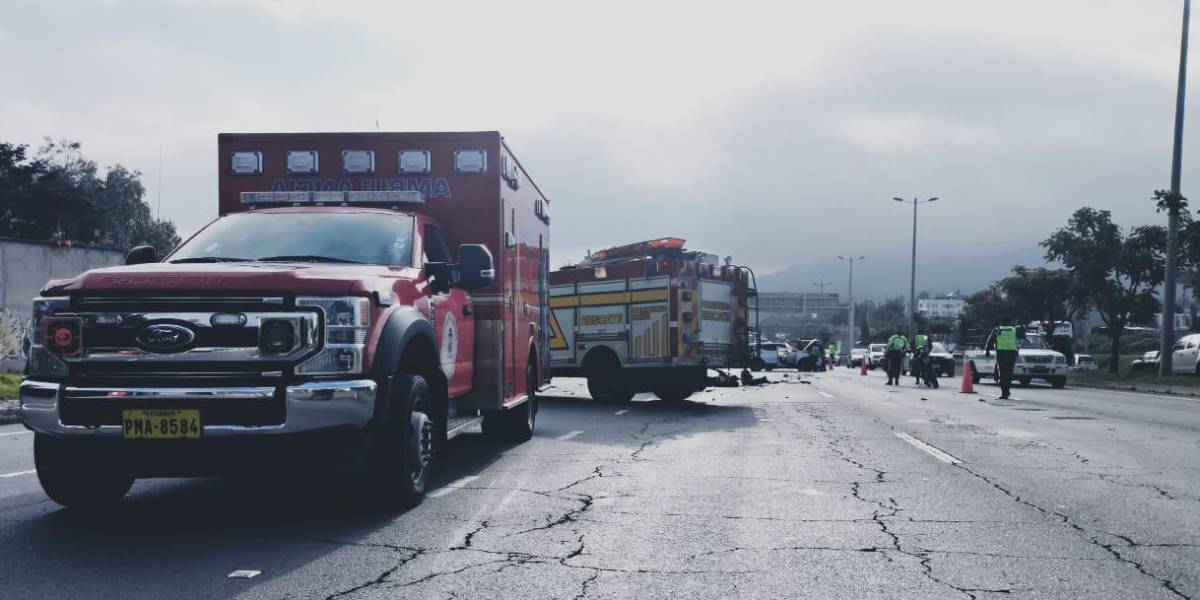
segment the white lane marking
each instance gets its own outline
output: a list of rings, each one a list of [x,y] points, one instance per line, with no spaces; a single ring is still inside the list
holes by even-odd
[[[36,470],[26,470],[22,471],[4,474],[0,474],[0,478],[10,478],[32,474],[36,473]]]
[[[612,413],[617,416],[623,415],[629,412],[631,412],[627,409],[622,409]]]
[[[953,456],[906,433],[900,432],[895,432],[896,436],[937,459],[948,464],[960,464],[962,461]]]
[[[261,571],[257,570],[250,570],[236,570],[228,574],[226,578],[243,578],[248,579],[256,577],[262,573]]]
[[[11,432],[4,433],[0,433],[0,437],[5,437],[31,434],[34,432],[26,430]]]
[[[439,489],[427,494],[428,497],[435,498],[441,497],[453,492],[464,487],[479,478],[479,476],[466,476],[455,481]]]
[[[569,440],[585,432],[581,430],[574,430],[559,436],[558,435],[556,439],[563,441]]]
[[[828,399],[832,399],[835,397],[821,390],[818,390],[817,393],[822,396]]]

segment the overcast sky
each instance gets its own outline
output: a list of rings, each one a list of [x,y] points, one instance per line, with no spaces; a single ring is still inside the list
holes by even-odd
[[[918,289],[972,291],[1001,276],[1014,264],[1041,264],[1039,242],[1083,204],[1111,210],[1123,226],[1157,222],[1150,192],[1168,185],[1181,8],[1180,0],[965,0],[730,2],[497,2],[306,0],[110,0],[104,1],[0,0],[0,139],[36,145],[43,136],[80,140],[86,155],[106,166],[119,163],[142,171],[152,204],[158,196],[158,148],[163,150],[162,214],[187,234],[216,216],[216,133],[224,131],[374,130],[377,118],[384,130],[500,130],[552,202],[552,244],[555,266],[600,247],[670,235],[756,268],[765,288],[801,291],[824,279],[845,292],[846,270],[835,254],[866,254],[855,270],[855,293],[880,297],[907,294],[912,211],[891,197],[941,196],[920,215]],[[1200,120],[1193,94],[1185,143],[1184,194],[1189,195],[1200,162]]]

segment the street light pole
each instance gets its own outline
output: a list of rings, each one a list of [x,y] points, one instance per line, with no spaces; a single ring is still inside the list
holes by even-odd
[[[915,197],[911,200],[895,197],[894,201],[913,204],[913,225],[911,258],[909,307],[908,316],[908,336],[911,341],[914,334],[914,321],[916,305],[915,292],[916,245],[917,235],[917,209],[919,204],[937,201],[939,197],[933,197],[923,200]]]
[[[865,259],[865,256],[853,256],[847,257],[838,255],[837,259],[849,262],[848,296],[848,320],[847,343],[846,351],[848,356],[854,346],[855,308],[853,297],[853,267],[855,261]]]
[[[1177,243],[1179,224],[1178,212],[1169,208],[1165,266],[1163,305],[1159,359],[1159,376],[1169,376],[1173,370],[1174,323],[1176,300]],[[1184,0],[1180,55],[1175,115],[1171,183],[1170,194],[1174,200],[1180,197],[1181,180],[1181,166],[1185,101],[1188,40],[1190,13],[1190,0]]]

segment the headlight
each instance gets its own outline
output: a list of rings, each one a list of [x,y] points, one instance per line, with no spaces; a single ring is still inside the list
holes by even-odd
[[[361,373],[365,345],[370,326],[370,299],[361,297],[342,297],[338,298],[316,297],[302,297],[297,299],[297,306],[318,308],[323,314],[324,343],[321,351],[297,367],[297,374],[314,375]]]
[[[1055,356],[1053,360],[1054,364],[1062,365],[1066,365],[1066,360],[1064,356]]]
[[[29,376],[52,376],[61,377],[67,375],[67,366],[62,356],[78,355],[82,351],[81,320],[76,317],[58,317],[54,316],[69,311],[69,299],[64,297],[46,298],[40,297],[33,300],[32,315],[25,332],[28,347],[27,368]]]

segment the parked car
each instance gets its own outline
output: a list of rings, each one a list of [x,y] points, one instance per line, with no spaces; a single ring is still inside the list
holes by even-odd
[[[866,348],[853,348],[850,352],[850,367],[860,367],[864,358],[867,359],[869,365],[869,350]]]
[[[1200,374],[1200,334],[1186,335],[1178,340],[1173,347],[1171,365],[1173,374]]]
[[[1131,373],[1146,372],[1156,372],[1158,369],[1158,359],[1159,351],[1153,350],[1144,353],[1141,358],[1133,361],[1130,365],[1129,369]]]
[[[869,369],[873,370],[878,367],[882,367],[884,364],[886,349],[886,345],[884,344],[878,343],[869,345],[868,359],[869,361],[868,365]]]
[[[765,370],[770,371],[785,364],[787,354],[783,344],[772,342],[761,342],[760,347],[759,356],[758,360],[753,363],[751,368],[755,371]]]
[[[1083,371],[1094,371],[1099,368],[1095,359],[1092,355],[1084,354],[1076,354],[1072,370]]]
[[[955,362],[953,356],[945,347],[941,342],[934,342],[929,357],[937,364],[939,368],[938,372],[941,377],[953,377],[955,369]]]

